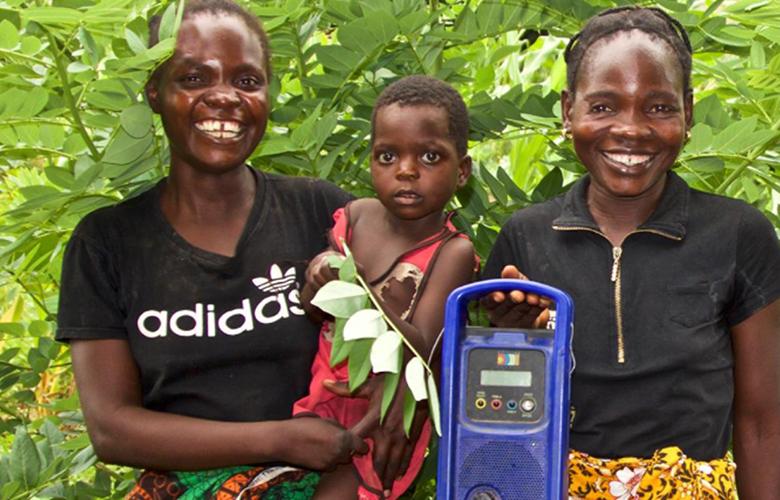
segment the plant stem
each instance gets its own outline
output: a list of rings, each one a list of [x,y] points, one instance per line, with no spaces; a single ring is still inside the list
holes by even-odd
[[[65,157],[69,159],[75,160],[77,157],[71,154],[56,150],[48,148],[40,147],[22,147],[18,148],[0,148],[0,153],[17,152],[37,152],[51,154]]]
[[[23,59],[32,62],[40,64],[47,67],[51,67],[51,63],[42,59],[31,56],[7,49],[0,49],[0,55],[5,55],[9,57],[15,57]]]
[[[304,83],[304,79],[306,74],[305,62],[300,40],[298,36],[297,24],[293,26],[293,37],[295,41],[297,67],[298,79],[301,87],[302,95],[307,100],[311,98],[311,94],[308,88]]]
[[[67,70],[61,58],[65,57],[61,54],[55,54],[55,63],[63,88],[63,98],[67,107],[71,113],[78,132],[84,140],[93,157],[96,161],[100,159],[100,155],[91,138],[81,118],[79,110],[76,106],[70,86]],[[57,46],[55,38],[47,30],[46,35],[53,50]]]

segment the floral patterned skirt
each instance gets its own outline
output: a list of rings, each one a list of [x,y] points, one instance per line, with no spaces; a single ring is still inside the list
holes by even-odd
[[[573,450],[569,454],[569,500],[614,500],[655,499],[673,500],[682,499],[705,500],[736,500],[735,474],[736,466],[728,453],[726,457],[707,462],[690,459],[677,447],[669,447],[658,450],[650,459],[629,458],[609,459],[601,459]]]
[[[312,497],[321,476],[317,473],[290,467],[254,467],[244,466],[192,472],[157,471],[147,470],[143,472],[133,490],[127,495],[126,500],[307,500]]]

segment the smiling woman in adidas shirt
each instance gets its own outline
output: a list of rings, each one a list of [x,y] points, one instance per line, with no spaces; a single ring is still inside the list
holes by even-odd
[[[728,450],[733,432],[736,484],[742,499],[777,499],[780,488],[780,246],[772,226],[759,211],[742,202],[696,191],[671,171],[692,121],[691,46],[682,26],[658,9],[621,7],[592,18],[566,48],[568,90],[562,94],[564,128],[571,133],[574,150],[588,173],[563,196],[518,212],[504,225],[486,266],[486,276],[518,277],[520,272],[569,292],[575,300],[574,370],[572,381],[572,413],[569,498],[665,498],[736,499],[735,468]],[[540,314],[539,297],[496,294],[487,302],[493,323],[509,327]]]
[[[306,393],[311,362],[317,347],[317,326],[306,319],[298,298],[307,260],[325,248],[331,213],[351,198],[335,186],[318,180],[278,176],[257,171],[244,164],[264,134],[269,111],[268,86],[270,74],[268,42],[258,21],[228,0],[203,0],[188,3],[172,58],[153,74],[146,89],[151,108],[160,115],[170,146],[170,174],[150,190],[136,197],[88,215],[75,230],[64,260],[57,337],[70,343],[74,370],[89,434],[99,457],[104,461],[147,468],[130,498],[209,497],[220,487],[237,492],[253,480],[253,489],[270,492],[282,482],[285,491],[312,491],[318,478],[307,469],[325,469],[349,460],[352,453],[366,451],[363,441],[349,432],[322,419],[318,425],[290,419],[293,402]],[[282,464],[276,467],[250,467],[242,464]],[[205,472],[156,472],[227,468]]]

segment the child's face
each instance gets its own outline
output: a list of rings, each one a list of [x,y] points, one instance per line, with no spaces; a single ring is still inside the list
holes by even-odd
[[[263,61],[261,44],[256,34],[250,30],[242,19],[236,16],[199,13],[183,19],[178,36],[174,55],[166,64],[158,79],[148,84],[147,93],[152,109],[160,114],[170,145],[172,166],[183,164],[202,171],[217,173],[242,165],[252,152],[264,134],[269,111],[267,77]]]
[[[449,135],[448,113],[445,109],[430,105],[400,105],[395,103],[379,109],[375,115],[371,167],[372,181],[380,201],[392,214],[401,219],[410,220],[420,219],[431,214],[440,214],[456,190],[465,184],[471,171],[471,161],[469,157],[459,155],[453,140]]]
[[[570,128],[576,153],[589,172],[596,187],[616,197],[636,197],[648,192],[655,186],[663,186],[662,180],[675,161],[683,145],[686,131],[691,121],[691,95],[684,92],[682,69],[672,48],[664,42],[638,30],[619,33],[590,47],[581,64],[574,93],[564,93],[562,102],[565,127]]]

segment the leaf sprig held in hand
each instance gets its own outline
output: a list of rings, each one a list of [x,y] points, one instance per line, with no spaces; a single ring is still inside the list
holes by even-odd
[[[390,321],[377,300],[371,293],[368,285],[357,271],[353,256],[344,243],[346,257],[332,256],[328,258],[328,265],[339,270],[339,279],[327,283],[320,288],[312,300],[313,305],[334,317],[334,328],[330,363],[332,367],[346,360],[348,364],[349,387],[352,392],[364,383],[370,372],[385,374],[380,418],[383,420],[397,388],[403,362],[403,344],[412,354],[403,371],[407,387],[404,396],[404,431],[409,434],[417,401],[428,400],[430,416],[437,434],[441,436],[438,395],[434,375],[428,363],[403,335],[399,328]]]

